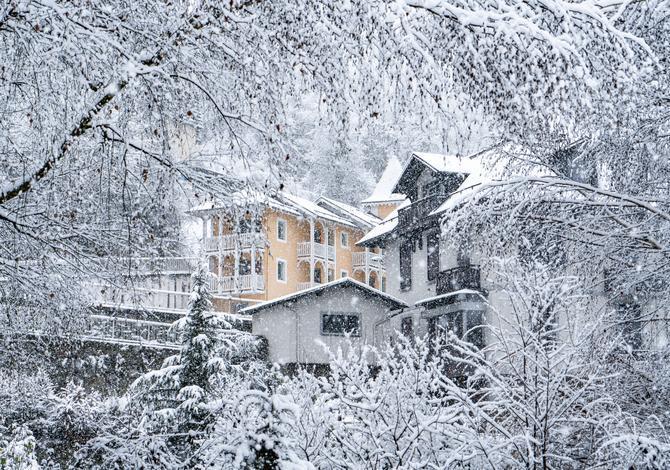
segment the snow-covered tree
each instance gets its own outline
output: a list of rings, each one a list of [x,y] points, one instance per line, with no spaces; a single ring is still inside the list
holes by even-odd
[[[172,435],[171,443],[177,447],[177,453],[189,459],[197,448],[197,442],[202,439],[205,433],[212,423],[212,418],[209,404],[213,399],[214,378],[223,370],[223,360],[218,355],[222,342],[221,334],[223,329],[230,329],[229,323],[212,311],[211,296],[209,289],[208,271],[202,266],[192,277],[192,293],[187,314],[178,326],[181,330],[182,344],[180,353],[165,360],[163,368],[148,373],[136,380],[131,389],[140,394],[139,398],[144,405],[147,415],[147,429]]]
[[[284,138],[287,107],[308,91],[319,98],[321,111],[337,124],[353,113],[362,126],[369,116],[401,114],[450,115],[450,107],[475,108],[517,134],[524,129],[571,124],[597,107],[608,118],[635,105],[619,99],[654,62],[649,45],[634,36],[640,18],[653,17],[662,2],[602,3],[590,0],[484,4],[470,0],[415,1],[357,0],[343,4],[289,0],[274,2],[165,1],[84,3],[80,2],[27,2],[12,0],[0,9],[0,48],[6,63],[0,70],[0,163],[0,235],[3,247],[0,277],[11,280],[10,298],[29,297],[35,305],[72,304],[82,291],[74,280],[101,273],[84,262],[90,257],[171,251],[175,218],[170,202],[178,196],[178,183],[197,188],[197,194],[215,193],[219,198],[237,187],[234,178],[208,172],[214,155],[215,167],[235,176],[276,187],[290,151]]]
[[[36,470],[40,468],[36,454],[36,441],[29,429],[21,425],[10,435],[11,439],[6,442],[0,435],[0,469],[5,470]]]

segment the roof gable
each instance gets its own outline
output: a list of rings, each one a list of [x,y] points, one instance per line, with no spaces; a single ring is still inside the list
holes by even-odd
[[[314,295],[335,289],[339,289],[348,287],[353,288],[370,298],[376,298],[386,303],[390,309],[395,310],[408,307],[408,304],[392,296],[351,278],[342,278],[329,283],[323,284],[264,302],[243,309],[238,313],[245,314],[253,314],[268,308],[284,304],[288,304],[308,297]]]
[[[368,197],[361,202],[364,204],[371,204],[401,202],[406,198],[403,194],[395,193],[393,191],[403,171],[403,166],[399,159],[395,156],[391,156],[388,161],[386,166],[373,191]]]
[[[419,152],[415,152],[405,164],[402,172],[396,184],[393,189],[394,193],[410,194],[416,187],[416,181],[426,168],[434,175],[445,174],[469,174],[477,170],[478,165],[476,161],[468,157],[462,157],[451,155],[445,155]]]

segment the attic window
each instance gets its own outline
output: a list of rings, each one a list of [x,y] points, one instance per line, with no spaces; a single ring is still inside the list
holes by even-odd
[[[349,335],[355,337],[360,337],[360,316],[358,313],[340,312],[321,313],[321,332],[322,336],[342,336]]]

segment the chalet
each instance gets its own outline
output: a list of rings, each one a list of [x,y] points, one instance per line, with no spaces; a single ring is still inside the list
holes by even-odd
[[[485,300],[487,289],[481,275],[480,268],[472,254],[465,249],[455,249],[448,245],[440,230],[441,207],[454,194],[468,187],[480,172],[480,164],[476,158],[420,153],[413,153],[388,191],[392,194],[403,194],[407,198],[381,222],[359,241],[359,246],[383,249],[388,273],[387,292],[407,302],[412,307],[399,312],[390,318],[380,335],[390,338],[395,330],[412,335],[434,334],[440,326],[461,334],[482,323],[486,309]],[[472,342],[481,344],[484,340],[480,329],[475,329],[477,337],[469,338]]]
[[[329,282],[349,277],[383,291],[386,283],[383,254],[379,248],[360,247],[356,244],[368,231],[380,222],[379,218],[344,203],[327,198],[321,198],[316,203],[288,193],[279,193],[273,196],[238,194],[239,209],[230,204],[205,203],[189,212],[202,220],[202,245],[213,275],[211,288],[219,299],[216,303],[217,310],[231,312],[255,303],[263,302],[288,295]]]

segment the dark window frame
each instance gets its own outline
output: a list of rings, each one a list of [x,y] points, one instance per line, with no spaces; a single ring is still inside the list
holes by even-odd
[[[320,332],[321,336],[337,336],[342,337],[346,336],[355,337],[362,337],[362,328],[361,315],[359,312],[331,311],[322,311],[320,317]],[[342,328],[342,331],[326,331],[327,319],[332,317],[341,317],[356,318],[356,325],[355,329],[347,331]],[[329,325],[333,327],[333,324]]]
[[[412,254],[414,242],[410,239],[402,240],[399,246],[399,257],[400,285],[400,291],[409,291],[412,287]]]
[[[440,272],[440,230],[429,232],[426,237],[426,270],[427,280],[430,282],[435,282]],[[431,247],[433,248],[431,252]]]

